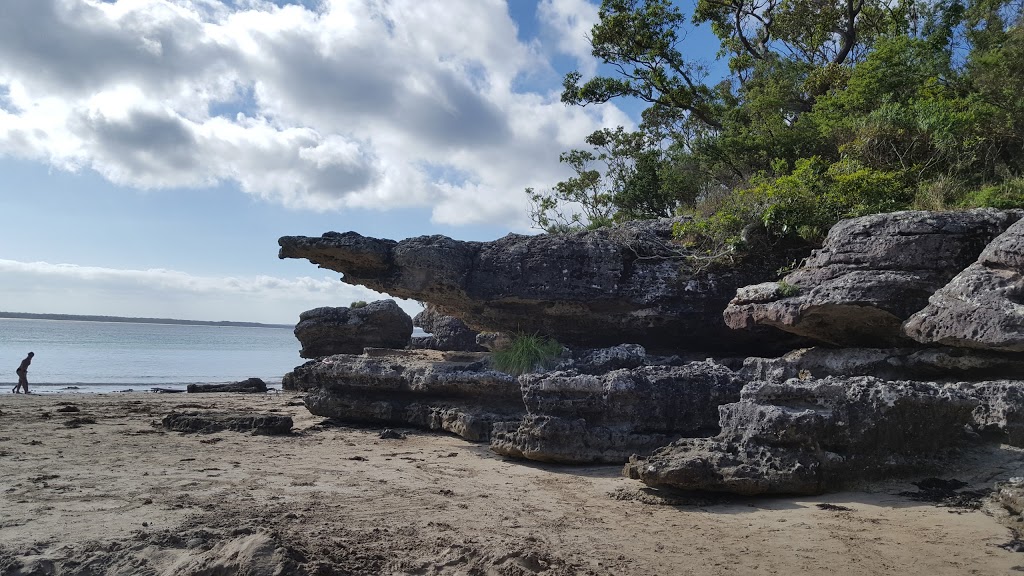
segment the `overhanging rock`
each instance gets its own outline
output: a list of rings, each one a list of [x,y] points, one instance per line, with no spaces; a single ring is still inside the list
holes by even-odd
[[[558,235],[525,236],[512,234],[491,242],[461,242],[442,236],[425,236],[399,241],[363,237],[355,232],[327,233],[320,237],[287,236],[280,238],[280,258],[305,258],[321,267],[344,273],[343,282],[433,304],[438,312],[459,318],[474,330],[502,332],[541,332],[567,345],[597,347],[632,341],[654,351],[686,349],[728,354],[789,349],[792,338],[769,332],[736,333],[727,328],[721,314],[738,287],[772,278],[779,267],[793,259],[795,254],[781,251],[719,269],[696,269],[688,263],[683,249],[672,241],[673,218],[654,221],[629,223],[618,227]]]

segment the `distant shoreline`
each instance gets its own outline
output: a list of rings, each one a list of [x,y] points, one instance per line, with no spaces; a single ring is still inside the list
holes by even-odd
[[[30,319],[76,321],[111,322],[153,324],[167,324],[235,327],[274,328],[293,328],[293,325],[283,324],[271,324],[251,322],[219,321],[207,321],[136,317],[127,317],[92,315],[46,314],[7,312],[0,312],[0,319]]]

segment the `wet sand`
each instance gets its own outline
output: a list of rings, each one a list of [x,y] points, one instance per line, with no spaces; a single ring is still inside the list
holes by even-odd
[[[446,574],[542,575],[911,574],[1010,574],[1024,570],[1024,555],[1000,547],[1015,538],[1005,520],[985,511],[941,507],[898,495],[916,488],[907,482],[891,482],[818,497],[760,498],[667,497],[621,475],[619,466],[572,467],[510,461],[457,437],[403,429],[404,439],[380,439],[381,428],[332,426],[305,411],[299,395],[286,392],[261,395],[215,394],[81,394],[0,396],[0,574],[127,574],[192,575],[237,574]],[[172,411],[257,412],[293,416],[295,426],[288,436],[267,436],[229,431],[206,434],[172,432],[159,425],[164,415]],[[980,488],[1024,472],[1024,453],[1005,447],[978,447],[968,453],[962,468],[947,473]]]

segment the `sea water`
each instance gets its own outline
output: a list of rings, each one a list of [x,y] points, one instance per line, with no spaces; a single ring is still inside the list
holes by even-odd
[[[300,346],[291,328],[247,327],[21,319],[0,319],[0,382],[8,384],[6,389],[0,388],[0,393],[8,393],[17,381],[16,369],[29,350],[35,353],[28,375],[32,393],[77,392],[149,391],[153,388],[185,389],[189,383],[218,383],[233,382],[252,377],[262,378],[272,388],[280,388],[282,376],[305,361],[299,355]]]

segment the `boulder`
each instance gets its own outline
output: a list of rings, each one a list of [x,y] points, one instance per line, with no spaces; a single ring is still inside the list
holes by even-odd
[[[528,415],[519,423],[504,423],[495,427],[491,440],[491,451],[507,456],[541,461],[571,463],[623,463],[633,454],[645,454],[682,436],[706,436],[718,432],[718,405],[737,401],[742,384],[729,369],[711,361],[690,363],[682,366],[636,365],[636,348],[619,347],[603,354],[590,354],[581,367],[594,373],[571,370],[522,375],[519,379],[523,399]],[[609,371],[593,370],[598,359],[604,362],[613,361]]]
[[[739,402],[720,406],[721,433],[715,438],[684,438],[658,450],[649,457],[632,457],[624,472],[652,486],[666,486],[685,490],[716,491],[750,495],[771,493],[814,494],[836,490],[857,481],[919,472],[942,459],[956,446],[978,402],[954,390],[931,383],[904,381],[889,382],[869,377],[856,377],[752,383],[743,388]]]
[[[779,282],[762,283],[741,288],[724,311],[725,322],[732,328],[741,329],[768,326],[833,345],[860,347],[886,347],[914,345],[913,341],[904,336],[901,326],[911,315],[925,307],[930,296],[973,262],[989,243],[1023,216],[1024,212],[978,209],[959,212],[934,212],[912,211],[868,216],[841,221],[830,230],[822,248],[813,252],[800,267]]]
[[[472,441],[488,441],[495,422],[519,420],[525,413],[518,383],[513,376],[489,369],[484,354],[448,353],[426,350],[396,350],[368,349],[365,355],[334,355],[305,363],[284,377],[286,389],[306,391],[304,404],[311,413],[340,421],[401,427],[406,426],[450,432]]]
[[[1018,221],[988,245],[977,260],[931,296],[926,307],[909,318],[903,327],[904,333],[918,342],[1002,352],[1024,353],[1024,219]]]
[[[220,384],[191,384],[187,385],[187,393],[213,393],[220,392],[243,393],[265,393],[268,389],[266,384],[261,378],[248,378],[246,380],[232,383]]]
[[[398,305],[394,300],[380,300],[359,308],[323,307],[303,312],[293,332],[302,345],[300,357],[311,359],[338,354],[359,354],[367,347],[403,348],[408,345],[413,329],[412,319]]]
[[[486,351],[484,347],[477,344],[478,332],[471,329],[461,320],[455,317],[440,313],[435,307],[429,305],[413,318],[413,325],[421,328],[431,336],[414,338],[411,347],[448,351]]]
[[[329,232],[320,237],[285,236],[279,239],[281,258],[304,258],[322,267],[344,273],[342,281],[405,298],[428,302],[440,313],[459,318],[475,331],[542,333],[570,346],[595,347],[634,341],[651,349],[672,351],[683,349],[735,353],[752,350],[769,351],[789,349],[791,342],[762,332],[732,333],[724,323],[721,312],[738,287],[772,278],[781,265],[805,254],[779,250],[726,267],[696,267],[687,260],[688,253],[672,239],[672,226],[679,220],[663,219],[582,232],[528,236],[511,234],[493,242],[461,242],[442,236],[425,236],[399,241],[364,237],[354,232]]]

